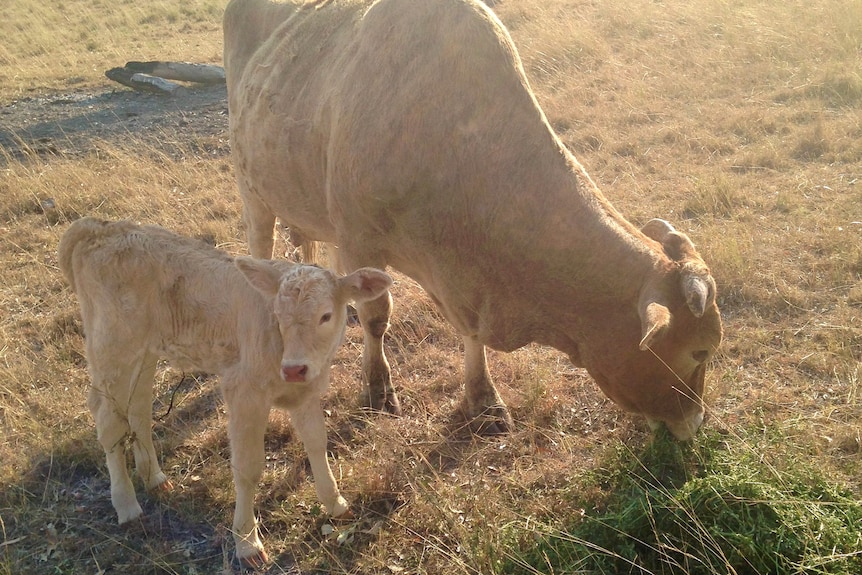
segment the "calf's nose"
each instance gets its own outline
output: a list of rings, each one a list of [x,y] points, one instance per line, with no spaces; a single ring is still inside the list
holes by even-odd
[[[297,365],[293,364],[288,365],[283,363],[281,370],[282,378],[287,382],[302,382],[306,380],[306,375],[308,371],[307,365],[301,364]]]

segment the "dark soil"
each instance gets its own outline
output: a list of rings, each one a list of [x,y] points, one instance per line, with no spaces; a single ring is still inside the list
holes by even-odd
[[[0,164],[11,158],[19,159],[47,155],[83,155],[95,150],[101,141],[116,145],[134,145],[138,143],[170,153],[199,144],[218,154],[228,154],[228,113],[225,85],[187,87],[170,96],[139,92],[124,88],[106,89],[100,92],[82,91],[24,98],[8,104],[0,105]]]

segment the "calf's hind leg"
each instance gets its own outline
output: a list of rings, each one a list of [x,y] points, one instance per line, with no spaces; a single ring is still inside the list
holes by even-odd
[[[134,438],[132,446],[137,471],[148,491],[157,488],[163,491],[171,490],[172,485],[160,468],[152,439],[152,391],[157,359],[156,355],[148,354],[140,361],[136,380],[129,382],[132,386],[128,412],[129,425]]]
[[[122,524],[139,517],[142,513],[126,463],[126,445],[133,440],[128,418],[130,391],[129,383],[132,373],[131,368],[112,365],[110,361],[104,362],[93,351],[93,345],[88,345],[88,358],[92,380],[88,398],[88,406],[95,420],[98,440],[104,450],[111,484],[111,500],[118,517],[118,522]]]

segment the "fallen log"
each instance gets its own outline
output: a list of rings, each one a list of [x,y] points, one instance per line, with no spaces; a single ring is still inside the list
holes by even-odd
[[[186,90],[180,85],[162,78],[117,67],[106,71],[105,74],[109,79],[137,90],[150,92],[165,95],[177,95]]]
[[[170,80],[174,80],[204,84],[216,84],[225,83],[225,76],[224,69],[220,66],[205,64],[199,64],[183,62],[173,62],[151,61],[145,62],[131,61],[126,63],[125,68],[134,72],[143,73]]]

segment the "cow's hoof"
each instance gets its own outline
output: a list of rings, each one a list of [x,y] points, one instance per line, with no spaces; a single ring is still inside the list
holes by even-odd
[[[240,564],[243,568],[256,570],[264,567],[269,561],[267,554],[264,550],[255,550],[255,552],[246,557],[239,557],[238,560]]]
[[[324,504],[332,517],[341,519],[344,518],[352,518],[352,514],[350,510],[350,504],[341,495],[337,495],[335,502],[332,504]]]
[[[402,412],[399,399],[396,393],[392,390],[382,393],[375,393],[372,389],[365,394],[364,406],[376,411],[390,414],[396,416],[401,416]]]
[[[506,405],[497,405],[488,407],[479,415],[468,417],[470,424],[471,431],[478,435],[489,436],[507,434],[513,431],[514,427],[514,423]]]

